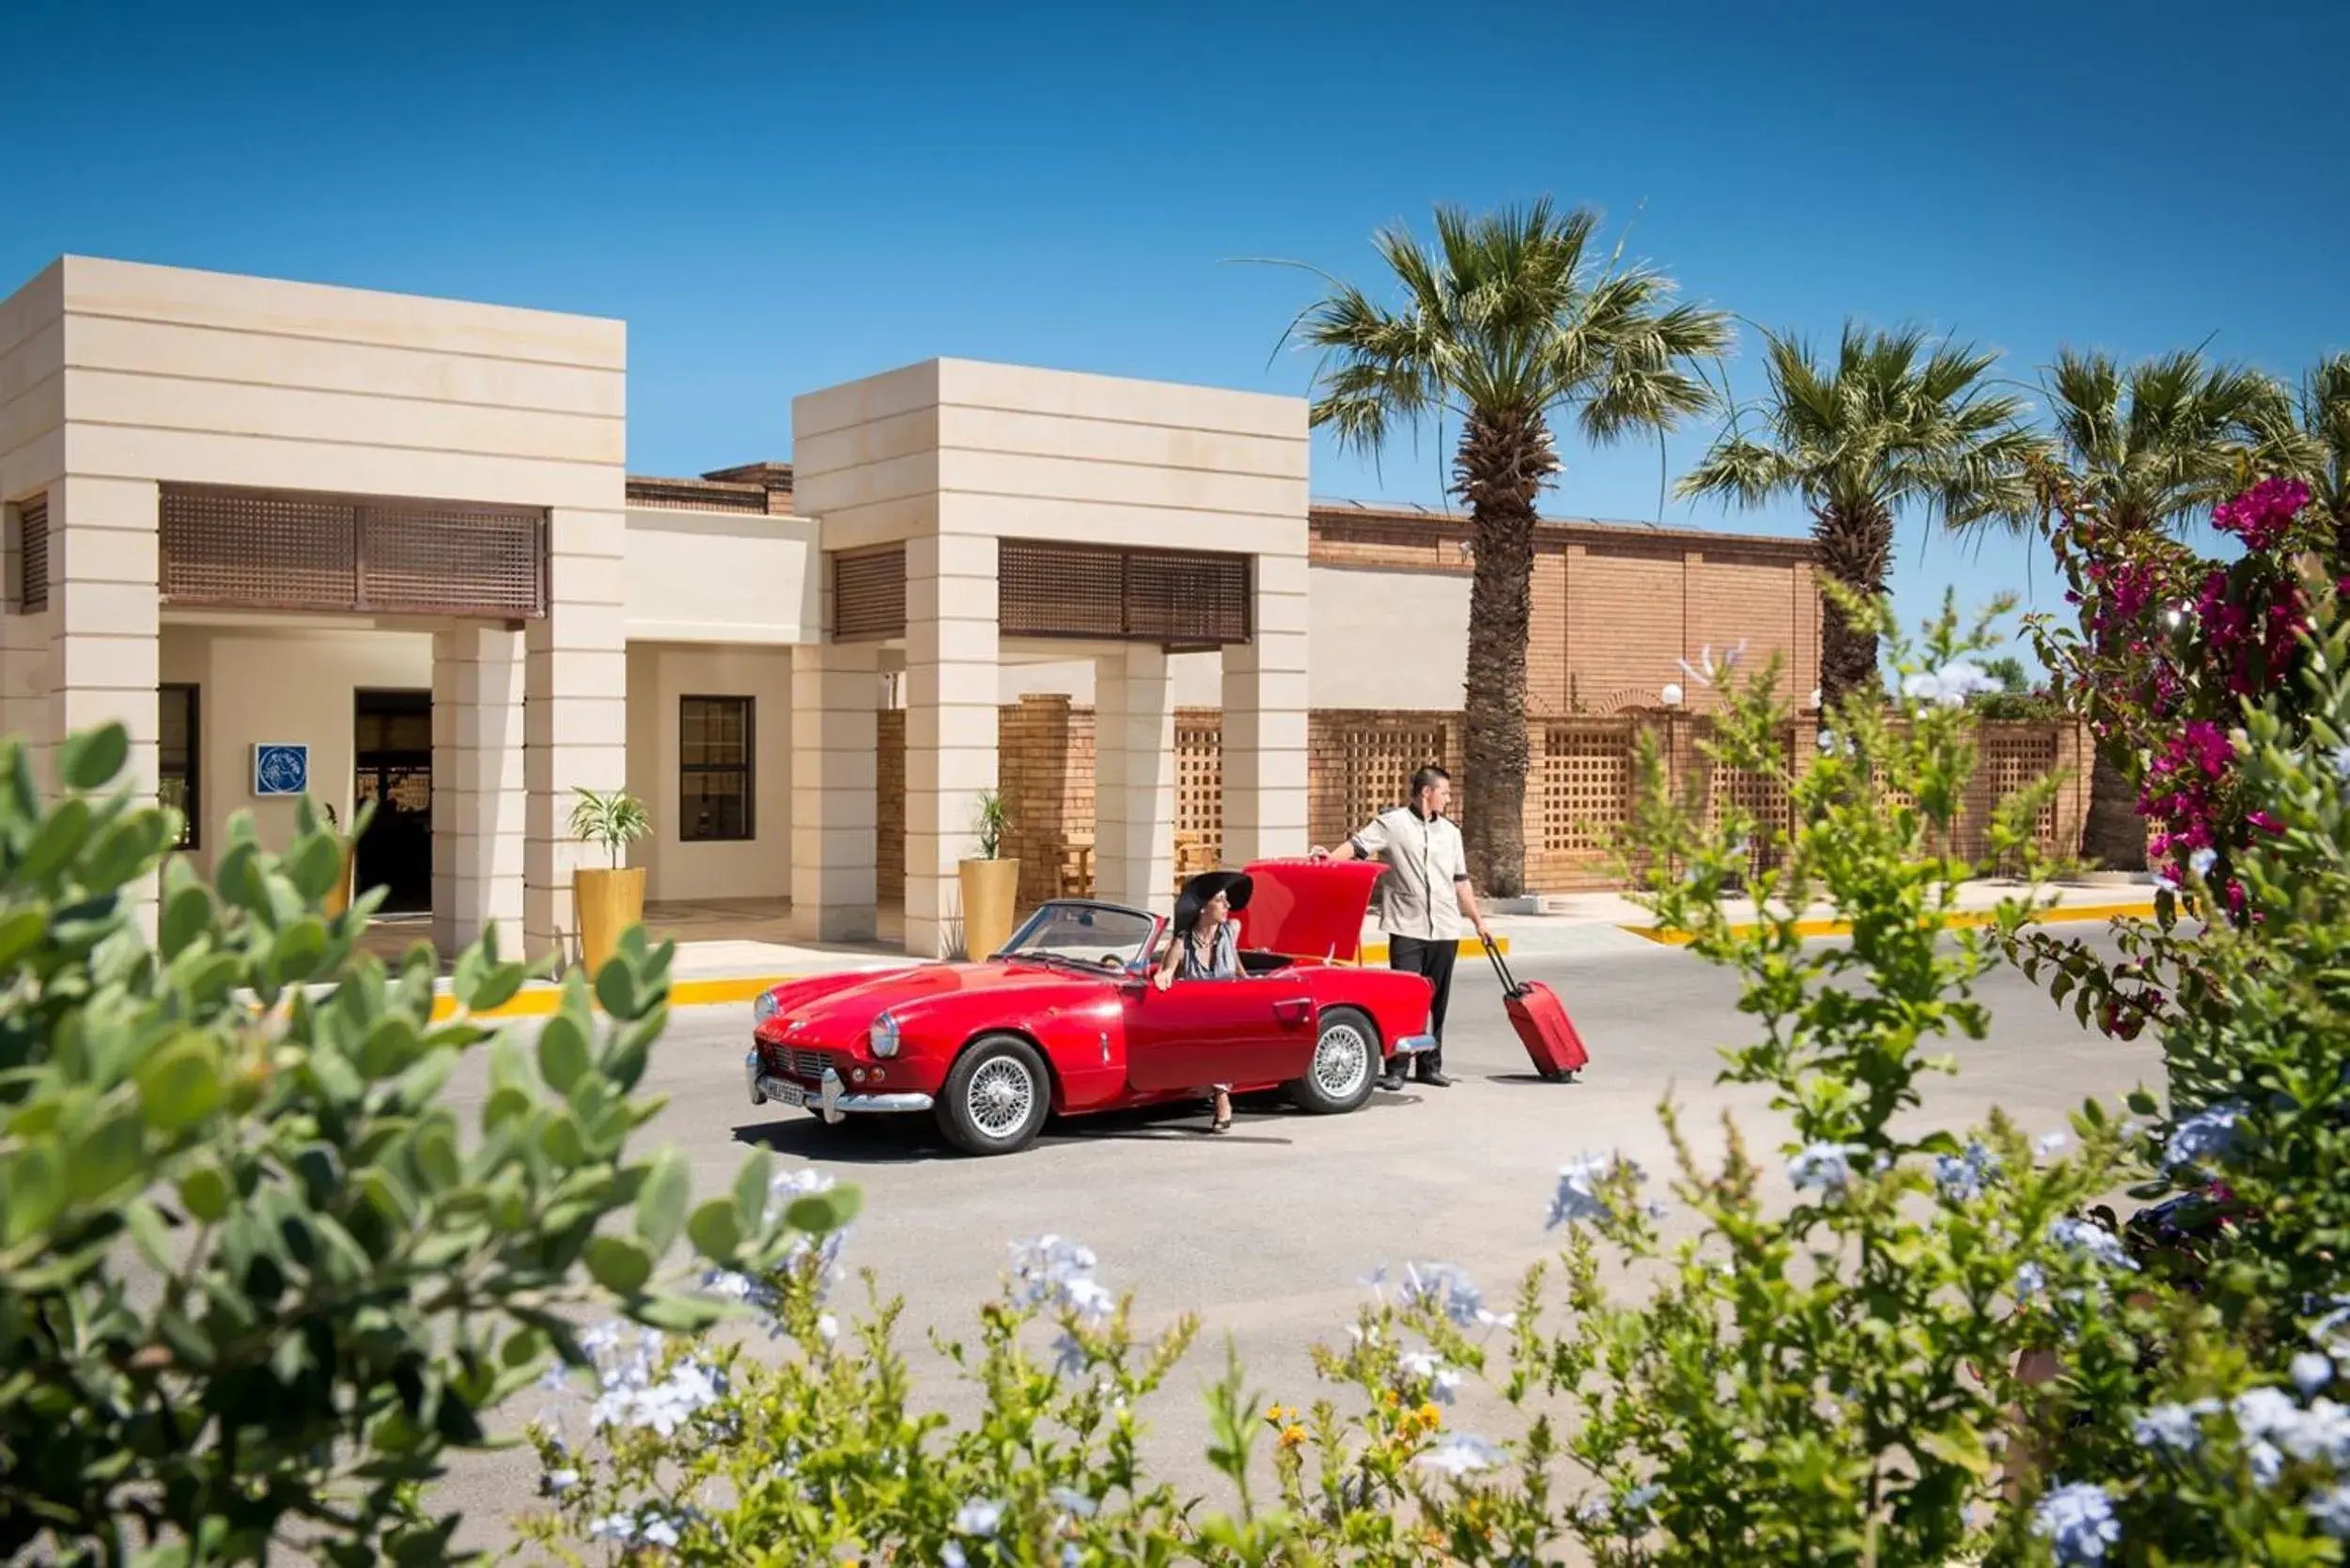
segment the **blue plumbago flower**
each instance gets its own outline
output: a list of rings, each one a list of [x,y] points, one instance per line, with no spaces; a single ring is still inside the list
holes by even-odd
[[[2060,1129],[2044,1135],[2035,1141],[2035,1150],[2042,1156],[2053,1155],[2066,1146],[2069,1141],[2069,1135]]]
[[[2240,1141],[2239,1126],[2245,1108],[2238,1102],[2232,1101],[2205,1109],[2178,1121],[2173,1127],[2163,1156],[2165,1167],[2211,1166],[2234,1150]]]
[[[551,1497],[558,1497],[580,1483],[581,1478],[577,1468],[564,1467],[544,1472],[541,1481],[542,1493]]]
[[[959,1544],[949,1541],[942,1549],[940,1560],[941,1568],[969,1568],[968,1557]]]
[[[1418,1457],[1417,1464],[1456,1478],[1500,1466],[1507,1459],[1504,1452],[1484,1439],[1463,1433],[1448,1433]]]
[[[635,1540],[638,1529],[637,1522],[632,1515],[615,1513],[602,1516],[591,1522],[588,1528],[589,1539],[626,1542]]]
[[[1648,1483],[1632,1489],[1624,1496],[1618,1506],[1620,1513],[1642,1513],[1656,1498],[1661,1495],[1663,1488],[1660,1483]]]
[[[2313,1401],[2296,1424],[2277,1435],[2277,1441],[2292,1457],[2305,1461],[2326,1458],[2338,1468],[2350,1467],[2350,1409],[2321,1396]]]
[[[2256,1485],[2265,1488],[2273,1485],[2281,1474],[2284,1459],[2282,1452],[2272,1443],[2263,1440],[2252,1444],[2245,1451],[2251,1477]]]
[[[676,1523],[664,1516],[656,1515],[645,1521],[640,1537],[648,1545],[665,1547],[674,1547],[678,1544],[679,1534]]]
[[[2280,1388],[2264,1386],[2248,1389],[2233,1399],[2231,1409],[2240,1432],[2248,1439],[2265,1440],[2277,1438],[2289,1433],[2300,1423],[2303,1414],[2296,1401]]]
[[[1399,1294],[1406,1306],[1425,1310],[1440,1311],[1449,1320],[1461,1327],[1507,1327],[1515,1322],[1515,1314],[1496,1313],[1488,1310],[1482,1293],[1463,1269],[1449,1263],[1406,1263]]]
[[[1002,1503],[989,1499],[973,1499],[963,1504],[957,1514],[953,1527],[957,1533],[974,1537],[992,1537],[1000,1527],[1004,1511]]]
[[[2207,878],[2217,866],[2218,857],[2217,851],[2209,847],[2202,847],[2193,851],[2188,858],[2188,867],[2198,878]]]
[[[2187,1404],[2167,1403],[2152,1406],[2133,1423],[2133,1438],[2140,1446],[2177,1454],[2193,1452],[2201,1442],[2200,1419],[2220,1409],[2218,1401],[2206,1399]]]
[[[2317,1319],[2310,1326],[2309,1336],[2311,1343],[2336,1356],[2350,1359],[2350,1297],[2334,1297],[2324,1304],[2331,1309]],[[2311,1310],[2311,1304],[2305,1302],[2304,1311]]]
[[[1090,1249],[1050,1233],[1014,1246],[1016,1277],[1022,1283],[1021,1298],[1025,1304],[1067,1312],[1087,1327],[1098,1327],[1112,1316],[1117,1304],[1113,1294],[1095,1278],[1096,1257]]]
[[[817,1283],[820,1292],[837,1282],[846,1274],[839,1259],[848,1232],[842,1228],[817,1237],[796,1237],[787,1253],[787,1263],[796,1266],[812,1255],[816,1261]],[[835,1178],[812,1169],[803,1168],[780,1173],[770,1181],[766,1218],[770,1226],[781,1219],[797,1199],[831,1190],[837,1185]]]
[[[2135,1271],[2138,1265],[2127,1254],[2120,1239],[2109,1231],[2092,1220],[2067,1218],[2051,1222],[2048,1228],[2049,1239],[2078,1256],[2082,1256],[2109,1267],[2125,1271]]]
[[[1646,1179],[1638,1165],[1617,1154],[1586,1153],[1562,1166],[1548,1219],[1548,1228],[1602,1219],[1611,1212],[1596,1187],[1620,1168],[1628,1170],[1636,1182]]]
[[[2034,1508],[2033,1532],[2051,1542],[2058,1563],[2065,1565],[2104,1561],[2108,1548],[2120,1543],[2122,1531],[2109,1498],[2101,1486],[2089,1482],[2060,1485],[2046,1495]]]
[[[2350,743],[2334,747],[2330,753],[2330,761],[2337,774],[2346,781],[2350,781]]]
[[[1969,1202],[1981,1195],[1986,1185],[2000,1173],[2001,1164],[1998,1156],[1980,1141],[1970,1141],[1961,1156],[1938,1156],[1935,1162],[1935,1180],[1944,1198],[1953,1203]]]
[[[1789,1159],[1787,1167],[1789,1180],[1798,1191],[1817,1189],[1830,1196],[1838,1195],[1848,1187],[1852,1179],[1849,1156],[1852,1151],[1844,1146],[1820,1141],[1807,1145]]]
[[[1064,1486],[1054,1488],[1050,1494],[1055,1503],[1070,1515],[1082,1518],[1093,1516],[1098,1510],[1098,1500],[1086,1493]]]
[[[1455,1404],[1461,1374],[1429,1350],[1405,1351],[1398,1358],[1398,1369],[1412,1386],[1427,1385],[1430,1398],[1442,1405]]]
[[[2019,1301],[2031,1300],[2046,1289],[2046,1277],[2044,1268],[2036,1262],[2028,1261],[2018,1266],[2013,1288],[2014,1293]]]
[[[2312,1523],[2322,1533],[2339,1540],[2350,1540],[2350,1483],[2339,1483],[2330,1488],[2314,1494],[2307,1502],[2307,1511]]]
[[[2314,1351],[2297,1353],[2290,1362],[2289,1374],[2296,1387],[2304,1398],[2314,1396],[2331,1384],[2336,1374],[2334,1363],[2328,1357]]]
[[[1841,745],[1841,737],[1833,730],[1823,728],[1816,734],[1816,748],[1823,753],[1831,753]]]

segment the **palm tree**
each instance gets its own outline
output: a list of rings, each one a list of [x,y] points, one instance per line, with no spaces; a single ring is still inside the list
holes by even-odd
[[[1790,335],[1766,334],[1767,391],[1759,411],[1760,432],[1748,435],[1736,415],[1696,468],[1676,486],[1680,496],[1714,495],[1751,507],[1783,496],[1799,497],[1812,512],[1817,566],[1830,578],[1873,603],[1885,594],[1896,517],[1914,509],[1957,529],[1994,520],[2018,524],[2030,513],[2031,490],[2024,466],[2040,442],[2018,424],[2025,403],[1984,380],[1999,356],[1948,342],[1931,344],[1923,331],[1874,332],[1847,322],[1832,366],[1822,365],[1810,345]],[[1831,606],[1822,618],[1820,691],[1824,706],[1853,691],[1881,690],[1876,632]]]
[[[1393,310],[1333,278],[1328,295],[1301,314],[1290,331],[1321,350],[1310,423],[1333,431],[1342,448],[1376,454],[1394,428],[1452,417],[1461,425],[1451,487],[1470,509],[1474,562],[1466,664],[1463,829],[1471,872],[1481,888],[1503,897],[1523,890],[1522,798],[1529,763],[1526,700],[1532,566],[1538,498],[1560,470],[1553,426],[1570,417],[1586,441],[1604,444],[1631,433],[1660,432],[1711,406],[1709,389],[1691,363],[1725,351],[1732,336],[1726,315],[1673,302],[1677,286],[1659,272],[1593,252],[1598,214],[1583,209],[1561,215],[1548,199],[1486,216],[1439,207],[1432,249],[1398,225],[1380,231],[1374,243],[1404,296]]]
[[[2350,570],[2350,351],[2324,358],[2305,378],[2299,399],[2299,419],[2291,471],[2311,485],[2313,503],[2332,520],[2337,570]]]
[[[2110,355],[2061,350],[2047,378],[2056,434],[2078,492],[2114,536],[2179,528],[2203,516],[2241,487],[2246,458],[2263,455],[2288,465],[2293,449],[2291,407],[2281,387],[2257,370],[2208,364],[2196,350],[2181,350],[2122,367]],[[2082,842],[2082,856],[2118,872],[2144,869],[2146,825],[2135,813],[2135,790],[2125,743],[2118,738],[2096,748]]]

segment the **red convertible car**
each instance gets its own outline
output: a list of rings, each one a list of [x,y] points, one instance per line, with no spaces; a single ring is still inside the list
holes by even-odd
[[[1223,1081],[1237,1091],[1281,1087],[1308,1112],[1349,1112],[1365,1102],[1387,1059],[1427,1049],[1431,986],[1421,975],[1354,965],[1377,864],[1275,861],[1247,866],[1254,892],[1240,920],[1242,976],[1179,980],[1162,991],[1150,979],[1169,923],[1149,912],[1086,899],[1047,902],[988,959],[811,977],[778,986],[755,1002],[755,1047],[744,1063],[751,1102],[805,1107],[830,1125],[857,1114],[929,1112],[954,1145],[975,1156],[1011,1153],[1034,1141],[1049,1114],[1078,1115],[1201,1097],[1207,1085]]]

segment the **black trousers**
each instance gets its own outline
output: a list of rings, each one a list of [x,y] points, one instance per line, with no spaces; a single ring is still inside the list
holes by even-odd
[[[1418,1075],[1441,1072],[1443,1027],[1452,979],[1458,949],[1455,939],[1427,939],[1390,935],[1391,968],[1421,974],[1430,981],[1434,988],[1428,1031],[1437,1040],[1436,1048],[1416,1058]]]

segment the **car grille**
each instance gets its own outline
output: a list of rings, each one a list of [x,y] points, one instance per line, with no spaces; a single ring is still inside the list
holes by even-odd
[[[764,1055],[769,1070],[779,1075],[812,1083],[819,1081],[827,1066],[840,1073],[844,1059],[836,1052],[801,1048],[770,1046],[765,1048]]]

